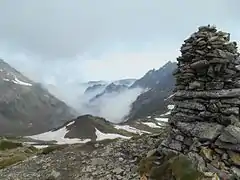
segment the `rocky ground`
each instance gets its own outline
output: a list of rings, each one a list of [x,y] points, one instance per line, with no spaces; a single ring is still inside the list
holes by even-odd
[[[95,142],[89,142],[84,145],[77,144],[73,145],[68,145],[54,151],[50,148],[44,150],[44,152],[39,153],[23,161],[0,170],[0,180],[68,180],[96,180],[94,179],[103,180],[135,180],[139,179],[139,175],[138,171],[139,163],[148,153],[151,154],[153,148],[157,146],[165,138],[166,130],[161,133],[154,135],[143,135],[127,140],[122,139],[106,140],[94,143]]]

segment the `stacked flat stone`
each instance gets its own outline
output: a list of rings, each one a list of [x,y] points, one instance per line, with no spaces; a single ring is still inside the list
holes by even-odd
[[[168,138],[160,145],[159,150],[162,153],[173,151],[177,153],[182,153],[186,155],[198,165],[198,169],[204,172],[212,172],[217,173],[219,177],[228,179],[233,174],[240,176],[240,122],[239,118],[240,102],[240,60],[236,42],[230,42],[230,34],[221,31],[217,31],[216,27],[208,25],[201,27],[185,41],[181,48],[182,55],[177,58],[178,63],[178,67],[174,74],[176,81],[175,95],[174,99],[175,103],[175,107],[172,113],[169,121],[171,126],[171,132]]]

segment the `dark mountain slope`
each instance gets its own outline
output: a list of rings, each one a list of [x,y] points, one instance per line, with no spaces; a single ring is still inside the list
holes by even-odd
[[[157,70],[152,70],[147,73],[140,79],[135,82],[130,88],[139,87],[147,88],[148,90],[140,95],[139,95],[137,99],[132,105],[132,107],[130,113],[127,118],[131,120],[147,116],[148,115],[155,113],[160,113],[160,114],[168,110],[167,105],[171,104],[171,98],[168,98],[172,93],[175,82],[174,78],[172,74],[177,65],[175,62],[170,62],[170,61],[167,63],[162,67]]]
[[[43,132],[58,126],[63,123],[69,118],[73,118],[73,111],[63,102],[59,100],[52,95],[45,89],[40,85],[33,82],[16,70],[2,60],[0,60],[0,135],[30,135],[30,134]]]

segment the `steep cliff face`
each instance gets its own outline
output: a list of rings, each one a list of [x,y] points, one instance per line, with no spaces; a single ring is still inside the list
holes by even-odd
[[[135,82],[131,87],[132,88],[139,87],[147,89],[146,91],[139,95],[132,105],[131,110],[128,116],[127,115],[127,119],[132,120],[140,118],[145,117],[154,113],[155,114],[161,114],[166,111],[168,110],[167,107],[171,102],[171,95],[173,94],[173,90],[175,83],[175,82],[174,78],[172,74],[175,69],[178,65],[174,62],[170,62],[170,61],[167,63],[162,67],[157,70],[152,70],[147,73],[140,79]]]
[[[56,98],[40,85],[32,81],[13,68],[2,60],[0,60],[0,135],[28,135],[43,132],[58,126],[63,123],[70,118],[73,118],[73,110],[64,103]]]
[[[160,165],[153,171],[149,174],[142,175],[149,179],[165,179],[162,177],[168,177],[168,179],[178,179],[179,172],[185,170],[182,166],[176,173],[173,167],[178,165],[169,157],[167,161],[163,161],[166,155],[173,154],[179,159],[183,155],[191,161],[197,169],[199,176],[193,173],[191,176],[182,176],[182,179],[207,179],[211,177],[217,179],[238,179],[240,176],[240,171],[239,167],[240,163],[240,136],[239,105],[240,96],[239,81],[240,77],[239,68],[240,63],[237,49],[236,42],[230,42],[230,34],[221,31],[217,31],[216,27],[210,26],[201,27],[187,39],[180,49],[182,54],[178,59],[178,67],[174,74],[176,79],[176,92],[174,96],[174,101],[175,107],[171,114],[169,121],[171,128],[168,138],[162,142],[158,149],[158,160]],[[161,172],[161,168],[166,168],[163,163],[168,163],[167,167],[173,173],[170,175],[165,172]]]

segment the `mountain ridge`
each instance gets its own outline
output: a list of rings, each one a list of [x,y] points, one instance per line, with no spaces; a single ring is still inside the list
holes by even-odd
[[[0,134],[17,135],[31,134],[37,132],[43,132],[52,128],[64,122],[69,118],[73,118],[74,110],[67,106],[64,102],[59,100],[39,84],[34,82],[22,74],[3,60],[0,60],[0,126]]]

